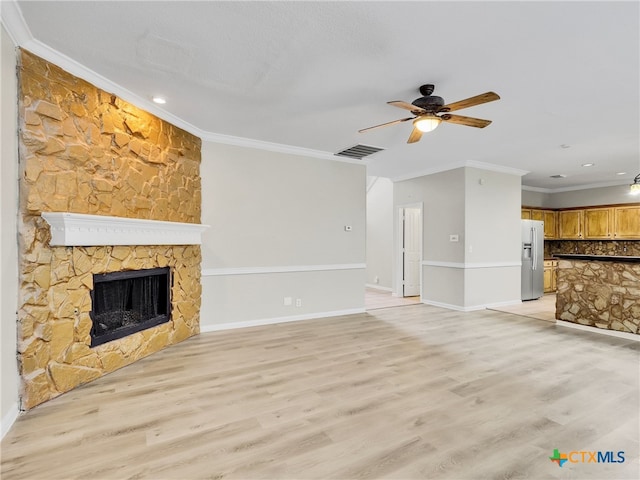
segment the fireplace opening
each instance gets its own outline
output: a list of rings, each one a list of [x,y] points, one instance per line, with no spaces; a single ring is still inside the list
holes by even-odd
[[[91,348],[170,321],[170,268],[159,268],[98,274],[93,274],[94,288],[91,292],[92,308],[90,315],[92,320],[91,339]]]

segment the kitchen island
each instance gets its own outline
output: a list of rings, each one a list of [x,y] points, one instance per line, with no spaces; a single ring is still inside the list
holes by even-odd
[[[635,334],[640,334],[640,256],[622,256],[555,254],[558,259],[556,311],[556,319],[591,327]]]

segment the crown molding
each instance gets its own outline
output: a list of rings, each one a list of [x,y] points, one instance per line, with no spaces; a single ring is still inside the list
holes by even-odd
[[[464,167],[470,167],[499,173],[503,173],[522,177],[531,172],[525,170],[488,163],[471,160],[464,162]]]
[[[197,127],[166,111],[160,108],[150,100],[140,96],[117,84],[88,68],[71,58],[61,53],[38,40],[32,39],[27,42],[18,46],[54,64],[73,75],[86,81],[106,92],[113,94],[126,101],[198,137],[202,137],[203,131]]]
[[[440,165],[429,169],[423,170],[409,174],[390,178],[394,182],[403,181],[456,169],[469,167],[473,168],[518,176],[522,177],[530,172],[524,170],[488,163],[471,160],[444,165]]]
[[[522,190],[550,194],[566,192],[573,191],[585,190],[610,187],[615,186],[626,186],[630,185],[629,181],[624,181],[620,181],[599,183],[593,184],[589,184],[577,186],[554,188],[553,189],[547,188],[527,186],[528,185],[522,185]]]
[[[200,131],[199,135],[203,141],[249,148],[282,153],[321,159],[366,166],[365,162],[337,156],[333,153],[301,147],[258,140],[234,136],[203,131]]]
[[[393,183],[412,179],[452,170],[465,167],[464,162],[458,162],[454,164],[444,165],[438,165],[438,166],[399,176],[390,178]]]
[[[337,156],[333,153],[300,147],[220,134],[206,131],[159,107],[148,98],[142,97],[112,81],[49,46],[34,38],[15,0],[0,0],[0,14],[2,23],[16,46],[23,48],[105,91],[116,95],[126,101],[206,141],[276,152],[360,165],[366,165],[361,161]]]
[[[552,190],[547,188],[538,187],[534,187],[525,185],[522,185],[521,188],[522,190],[535,192],[542,193],[552,193]]]
[[[20,46],[33,40],[32,34],[24,19],[21,10],[19,9],[15,0],[2,0],[0,3],[0,23],[2,24],[15,45]]]

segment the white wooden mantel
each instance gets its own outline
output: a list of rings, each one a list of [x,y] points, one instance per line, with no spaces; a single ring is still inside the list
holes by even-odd
[[[73,213],[67,212],[42,212],[41,215],[50,226],[51,234],[50,246],[81,246],[152,245],[200,245],[202,234],[210,225],[164,221],[136,219],[120,217]]]

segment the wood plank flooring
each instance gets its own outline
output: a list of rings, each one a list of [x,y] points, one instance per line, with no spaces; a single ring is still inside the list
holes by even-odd
[[[367,287],[365,291],[365,307],[367,311],[375,309],[392,307],[410,305],[414,305],[420,303],[420,296],[406,297],[396,297],[390,292]]]
[[[555,323],[556,321],[555,315],[556,311],[556,293],[547,293],[540,298],[535,300],[524,301],[519,304],[492,308],[493,310],[521,315],[528,317]]]
[[[464,313],[423,305],[375,310],[364,314],[202,334],[52,400],[21,416],[2,442],[1,479],[183,479],[598,479],[639,478],[639,423],[640,343],[562,328],[507,313],[484,311]],[[561,468],[549,459],[555,449],[565,453],[573,451],[624,451],[625,463],[567,463]]]

